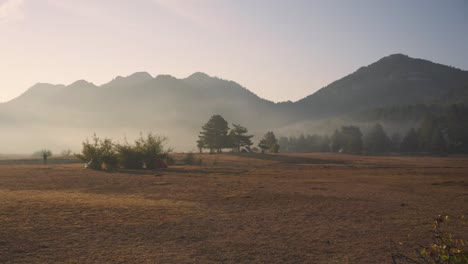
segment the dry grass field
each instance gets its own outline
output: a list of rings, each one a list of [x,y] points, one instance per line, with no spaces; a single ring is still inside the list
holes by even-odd
[[[325,154],[281,155],[202,155],[203,166],[174,166],[161,172],[139,171],[101,172],[86,170],[79,164],[31,165],[1,163],[0,168],[0,263],[275,263],[391,263],[394,242],[426,243],[430,240],[431,218],[438,214],[460,215],[468,213],[468,158],[374,157]],[[468,230],[457,230],[466,235]]]

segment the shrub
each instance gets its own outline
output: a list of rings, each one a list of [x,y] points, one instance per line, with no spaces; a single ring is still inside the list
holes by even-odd
[[[102,139],[98,138],[95,133],[91,143],[88,139],[82,143],[83,147],[81,154],[76,154],[76,157],[85,162],[87,162],[87,168],[98,170],[101,170],[103,165],[109,170],[117,169],[118,162],[115,150],[111,139],[106,138]]]
[[[139,169],[143,168],[143,162],[142,153],[136,148],[127,143],[123,145],[118,144],[115,146],[117,154],[117,158],[120,166],[126,169]]]
[[[102,169],[103,165],[109,170],[113,170],[119,167],[130,169],[140,169],[144,167],[151,169],[155,169],[158,161],[168,160],[168,153],[172,150],[169,148],[165,148],[166,138],[153,135],[150,133],[144,137],[142,134],[133,145],[127,143],[123,144],[114,144],[110,138],[101,139],[94,135],[91,142],[87,139],[83,144],[83,148],[81,153],[75,156],[87,163],[86,167],[92,169],[98,170]]]
[[[147,169],[156,169],[156,162],[159,160],[166,160],[168,156],[168,153],[173,150],[169,148],[165,148],[167,141],[166,137],[157,136],[150,133],[145,137],[141,134],[139,139],[136,140],[135,145],[136,150],[141,154],[141,160],[145,165]]]

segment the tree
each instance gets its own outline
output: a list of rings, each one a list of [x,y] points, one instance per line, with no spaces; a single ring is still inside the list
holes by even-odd
[[[419,149],[419,145],[418,134],[417,134],[415,129],[413,128],[411,128],[406,134],[402,141],[400,148],[401,152],[409,153],[413,153],[418,151]]]
[[[344,139],[342,135],[339,130],[336,129],[333,134],[331,138],[331,151],[334,152],[338,152],[343,149],[343,148],[345,144]]]
[[[362,134],[358,126],[343,126],[342,129],[341,134],[342,132],[345,141],[344,150],[345,152],[349,153],[353,153],[357,154],[361,153],[363,144],[362,138]]]
[[[394,152],[399,152],[400,150],[400,146],[402,142],[402,141],[401,137],[399,133],[395,132],[396,133],[393,133],[390,139],[391,145],[390,150]]]
[[[348,153],[354,153],[358,154],[361,153],[363,144],[362,139],[362,134],[359,127],[353,126],[343,126],[340,131],[336,130],[332,136],[331,141],[331,147],[332,151],[337,152],[342,151]]]
[[[40,151],[41,155],[43,159],[43,163],[46,164],[47,164],[47,162],[48,158],[52,156],[52,152],[51,151],[47,149],[44,149]]]
[[[229,129],[227,121],[223,117],[219,115],[213,115],[206,124],[202,126],[202,131],[200,132],[199,141],[202,142],[203,147],[210,149],[210,155],[216,150],[219,154],[222,148],[229,147],[229,140],[228,133]]]
[[[439,125],[435,117],[429,115],[424,118],[417,132],[419,140],[419,143],[422,150],[427,152],[431,151],[431,142],[433,138],[434,133],[436,133],[439,129]]]
[[[447,144],[445,139],[444,138],[443,133],[439,130],[435,130],[432,135],[431,140],[429,147],[430,152],[438,154],[445,154],[447,151]]]
[[[203,150],[204,146],[205,148],[204,142],[200,139],[198,140],[197,141],[197,148],[199,149],[199,153],[202,154]]]
[[[390,150],[391,142],[387,135],[386,134],[381,124],[376,124],[372,129],[366,136],[364,139],[364,146],[367,153],[372,154],[382,154],[387,152]]]
[[[280,145],[279,145],[275,135],[272,131],[268,131],[260,141],[258,145],[262,150],[262,154],[263,153],[267,150],[268,150],[273,153],[278,153],[279,151]]]
[[[239,124],[233,124],[233,127],[230,132],[229,135],[230,140],[233,146],[236,150],[238,152],[240,152],[241,147],[249,147],[253,144],[251,141],[251,137],[252,139],[253,135],[247,135],[248,131],[247,128],[244,127]]]

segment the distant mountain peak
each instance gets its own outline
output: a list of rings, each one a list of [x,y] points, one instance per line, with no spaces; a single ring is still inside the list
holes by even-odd
[[[46,89],[58,87],[64,87],[64,85],[58,84],[56,85],[48,83],[37,83],[35,84],[31,87],[28,89],[37,89],[35,88],[42,89]]]
[[[143,72],[136,72],[126,77],[126,79],[142,80],[146,81],[147,80],[153,79],[152,75],[147,72],[141,71]]]
[[[189,79],[199,80],[203,79],[208,79],[212,78],[212,77],[205,73],[201,72],[196,72],[192,74],[185,79]]]
[[[396,53],[382,58],[385,59],[405,59],[412,58],[407,55],[400,53]]]
[[[143,83],[153,79],[152,75],[151,75],[147,72],[136,72],[126,77],[118,76],[108,83],[103,85],[104,86],[131,86],[137,84]]]
[[[92,83],[93,82],[88,82],[88,81],[81,79],[83,80],[80,80],[76,81],[66,87],[72,88],[77,87],[81,88],[86,87],[95,87],[97,86]]]

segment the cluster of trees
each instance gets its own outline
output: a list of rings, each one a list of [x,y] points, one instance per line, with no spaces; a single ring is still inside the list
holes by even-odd
[[[426,116],[417,129],[410,129],[403,138],[400,145],[400,151],[414,153],[414,152],[435,153],[468,153],[468,110],[466,107],[454,105],[450,109],[446,114],[436,116],[432,115]]]
[[[222,116],[218,115],[214,115],[209,119],[207,123],[203,125],[197,143],[200,153],[205,149],[209,149],[210,153],[214,153],[215,151],[218,153],[222,152],[222,149],[230,148],[234,151],[240,152],[243,147],[248,148],[253,144],[251,140],[253,136],[248,134],[248,130],[244,127],[239,124],[233,124],[233,128],[230,130],[228,123]]]
[[[412,128],[402,136],[396,133],[389,137],[382,126],[383,125],[377,124],[364,135],[358,126],[343,126],[340,130],[336,130],[330,137],[313,135],[296,137],[282,137],[279,142],[284,152],[340,152],[356,154],[362,153],[371,155],[378,154],[383,154],[391,152],[400,153],[423,153],[436,154],[459,153],[468,153],[468,112],[466,108],[462,107],[453,106],[447,115],[439,116],[438,117],[429,115],[421,122],[418,128]]]
[[[135,169],[143,169],[141,168],[153,169],[157,168],[161,162],[165,162],[170,163],[171,159],[168,154],[171,150],[170,148],[166,148],[167,138],[154,135],[150,133],[145,136],[141,135],[132,145],[126,141],[124,144],[114,143],[111,139],[107,138],[101,139],[94,135],[92,141],[87,140],[82,143],[83,147],[81,153],[75,155],[81,160],[87,163],[87,168],[98,170],[100,170],[104,167],[109,170],[113,170],[118,168]]]
[[[248,129],[239,124],[232,124],[233,128],[229,128],[228,122],[220,115],[213,115],[202,127],[197,144],[198,148],[201,154],[204,149],[208,149],[211,154],[216,152],[221,153],[223,149],[229,148],[236,152],[240,152],[244,150],[249,152],[253,150],[249,149],[253,144],[252,140],[253,136],[248,134]],[[280,147],[276,138],[273,132],[269,130],[259,142],[258,146],[262,151],[262,153],[266,151],[277,153]]]

